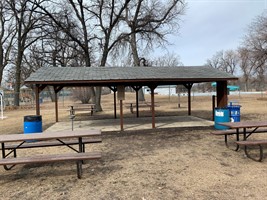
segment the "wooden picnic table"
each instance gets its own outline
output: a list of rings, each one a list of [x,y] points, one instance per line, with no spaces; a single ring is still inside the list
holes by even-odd
[[[91,113],[91,117],[92,116],[95,110],[95,104],[76,104],[71,106],[70,107],[70,113],[75,114],[76,111],[89,111]]]
[[[266,130],[267,125],[267,121],[243,121],[241,122],[229,122],[219,123],[219,124],[230,128],[231,129],[235,129],[236,133],[236,151],[238,150],[240,145],[246,146],[245,147],[245,152],[248,157],[253,159],[254,160],[261,161],[263,157],[263,152],[262,145],[266,145],[267,140],[259,140],[255,141],[251,140],[247,141],[248,138],[254,133],[262,133],[267,132],[267,128]],[[254,146],[257,145],[260,147],[260,157],[259,159],[255,159],[250,156],[247,149],[248,146]],[[243,134],[243,141],[240,141],[239,134]],[[261,129],[264,128],[266,129]]]
[[[101,136],[101,130],[78,130],[76,131],[71,131],[49,132],[38,133],[22,134],[16,134],[0,135],[0,139],[2,155],[2,159],[0,160],[0,164],[3,165],[6,170],[10,170],[14,165],[19,164],[41,163],[45,162],[66,161],[77,161],[77,172],[78,178],[81,178],[82,160],[93,159],[101,158],[101,154],[98,152],[85,152],[83,140],[89,137],[96,136]],[[21,148],[24,144],[33,141],[38,141],[32,143],[35,145],[26,145],[26,148],[53,146],[57,146],[62,145],[68,147],[76,152],[71,154],[70,153],[54,154],[50,155],[46,154],[38,155],[30,157],[17,157],[16,150]],[[71,143],[78,145],[78,150],[70,146],[68,142],[64,141],[67,139],[71,139],[77,141]],[[51,144],[45,145],[42,141],[49,142],[57,141],[59,145]],[[13,146],[11,150],[9,146],[10,142]],[[12,153],[14,153],[14,157],[10,158]],[[11,167],[7,166],[11,164]]]
[[[151,102],[144,101],[140,101],[139,103],[138,101],[138,108],[144,107],[142,108],[146,107],[150,108],[151,111],[152,107],[152,106]],[[134,108],[136,108],[136,103],[125,103],[127,108],[129,108],[131,113],[134,113]],[[157,107],[159,106],[155,104],[154,106]]]
[[[258,129],[263,127],[267,127],[267,121],[244,121],[240,122],[229,122],[217,123],[219,124],[230,128],[231,129],[235,129],[236,131],[237,141],[239,141],[239,134],[243,134],[243,140],[246,140],[251,134],[255,133]],[[240,129],[243,129],[243,131],[240,131]],[[253,130],[248,130],[248,129],[252,129]]]

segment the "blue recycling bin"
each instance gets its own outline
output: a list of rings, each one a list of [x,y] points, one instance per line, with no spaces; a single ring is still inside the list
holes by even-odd
[[[233,122],[240,122],[240,107],[242,106],[238,105],[233,105],[233,104],[231,101],[228,107],[230,114],[230,121]]]
[[[214,113],[215,111],[214,116],[214,120],[215,124],[214,125],[215,129],[222,130],[228,129],[228,127],[220,125],[219,123],[228,122],[230,122],[230,116],[229,109],[227,108],[215,108]]]
[[[42,131],[42,116],[40,115],[31,115],[27,116],[24,116],[24,134],[37,133],[43,132]]]

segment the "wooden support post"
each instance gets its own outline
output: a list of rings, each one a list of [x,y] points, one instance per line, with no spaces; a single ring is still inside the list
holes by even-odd
[[[215,116],[214,115],[216,105],[215,104],[215,100],[216,96],[214,95],[212,95],[212,119],[214,122],[215,117],[214,119]]]
[[[116,106],[117,108],[116,103],[117,103],[116,100],[116,91],[113,91],[114,95],[114,116],[115,120],[117,117]]]
[[[190,117],[191,113],[191,89],[192,88],[188,89],[188,114]]]
[[[40,85],[36,84],[35,91],[35,95],[36,109],[36,115],[40,115],[40,107],[39,96],[40,88],[39,90],[39,86]]]
[[[46,87],[46,85],[42,85],[36,84],[35,89],[35,96],[36,110],[36,115],[40,115],[40,104],[39,100],[40,96],[40,92]]]
[[[187,83],[189,84],[185,84],[183,85],[187,88],[188,92],[188,115],[191,115],[191,89],[193,85],[193,83]]]
[[[143,87],[141,86],[133,86],[131,87],[135,90],[136,94],[136,116],[138,119],[139,115],[139,95],[138,94],[139,90]]]
[[[116,119],[117,118],[117,114],[116,110],[117,106],[116,97],[117,87],[113,86],[115,87],[112,86],[109,86],[110,90],[113,91],[114,95],[113,94],[114,100],[114,118]]]
[[[55,117],[57,123],[58,121],[58,96],[56,92],[54,93],[55,97]]]
[[[123,124],[123,100],[120,100],[120,123],[121,131],[125,130],[124,129]]]
[[[119,85],[117,86],[117,90],[118,92],[117,97],[120,102],[120,121],[121,131],[123,131],[124,130],[123,125],[123,101],[125,98],[125,86],[121,85]]]
[[[228,107],[227,106],[227,81],[219,81],[216,83],[217,89],[217,107],[222,108]]]
[[[155,105],[154,101],[155,103],[154,95],[154,91],[156,87],[157,86],[149,86],[149,87],[151,91],[151,106],[152,120],[152,127],[154,130],[155,126]]]
[[[56,86],[58,87],[54,86],[54,90],[55,100],[55,114],[56,122],[60,121],[58,119],[58,94],[63,87],[64,86]]]
[[[136,116],[138,119],[139,115],[139,103],[138,94],[138,90],[135,90],[136,94]]]

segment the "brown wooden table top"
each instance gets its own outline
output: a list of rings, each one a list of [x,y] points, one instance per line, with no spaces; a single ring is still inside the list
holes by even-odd
[[[232,129],[243,128],[250,128],[263,127],[267,127],[267,121],[244,121],[240,122],[229,122],[217,123],[224,126],[226,126]]]
[[[73,131],[69,130],[65,130],[67,131],[51,132],[34,133],[20,134],[16,134],[0,135],[0,143],[9,142],[23,141],[32,140],[46,140],[55,139],[74,138],[84,137],[93,136],[100,136],[101,134],[101,130],[75,130]]]

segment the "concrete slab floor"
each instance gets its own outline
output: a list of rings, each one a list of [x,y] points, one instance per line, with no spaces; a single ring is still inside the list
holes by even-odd
[[[213,126],[215,122],[192,116],[165,116],[163,117],[156,117],[155,122],[156,129],[164,128],[187,127],[204,127]],[[76,122],[74,118],[73,127],[73,131],[78,129],[82,130],[89,129],[99,129],[104,132],[113,131],[121,131],[120,123],[120,119],[118,118],[116,119],[98,119],[83,121],[77,121]],[[124,126],[123,124],[124,131],[131,130],[139,130],[152,129],[152,121],[151,117],[141,117],[139,118],[124,118],[123,120]],[[53,131],[72,130],[72,124],[71,120],[64,122],[58,122],[45,130],[47,131]]]

